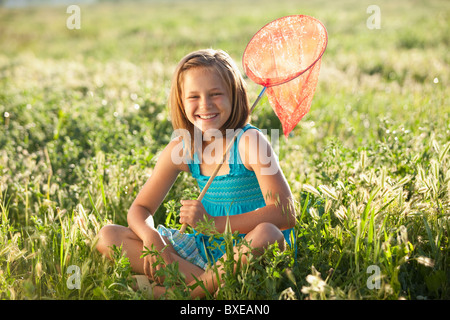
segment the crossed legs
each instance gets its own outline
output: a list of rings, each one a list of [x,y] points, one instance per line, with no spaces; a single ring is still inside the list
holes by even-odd
[[[141,257],[143,249],[143,244],[140,238],[129,228],[117,225],[106,225],[100,231],[98,237],[97,250],[108,258],[111,258],[111,247],[115,245],[122,248],[129,260],[133,271],[139,274],[144,274],[143,265],[143,260]],[[257,226],[244,237],[251,245],[253,255],[261,255],[270,244],[278,242],[280,249],[284,250],[285,245],[283,233],[274,225],[270,223],[262,223]],[[179,266],[179,271],[185,275],[186,281],[190,285],[194,283],[194,276],[203,282],[208,291],[212,293],[217,290],[218,286],[216,275],[213,270],[205,270],[193,264],[174,253],[172,256],[174,261],[178,262]],[[244,246],[242,251],[238,251],[236,247],[233,252],[236,262],[240,255],[242,263],[247,263],[246,254],[250,249]],[[191,293],[192,298],[205,296],[203,289],[198,286]],[[155,287],[155,297],[164,293],[163,288],[159,287]],[[171,245],[167,240],[165,245]],[[224,268],[218,268],[220,275],[220,271]],[[155,281],[157,279],[149,279]]]

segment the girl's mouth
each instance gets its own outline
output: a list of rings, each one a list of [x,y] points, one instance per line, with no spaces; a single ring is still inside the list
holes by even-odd
[[[206,114],[198,115],[197,113],[196,117],[200,118],[202,120],[209,120],[214,118],[218,116],[218,114]]]

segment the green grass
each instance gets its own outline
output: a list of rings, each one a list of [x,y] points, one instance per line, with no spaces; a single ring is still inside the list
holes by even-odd
[[[280,139],[278,147],[280,162],[297,201],[297,262],[293,261],[293,249],[281,254],[276,247],[233,274],[234,261],[226,261],[226,283],[215,296],[221,299],[449,299],[450,150],[449,55],[449,1],[376,1],[381,10],[381,29],[370,30],[366,26],[367,8],[374,1],[258,1],[217,1],[136,1],[81,5],[81,30],[68,30],[66,7],[0,8],[0,298],[5,299],[144,299],[129,287],[130,270],[128,261],[117,252],[115,262],[105,261],[93,248],[97,231],[108,222],[126,225],[126,213],[138,191],[151,173],[157,155],[171,138],[171,128],[166,103],[172,70],[180,58],[192,50],[209,47],[225,49],[240,64],[245,45],[258,29],[275,18],[291,14],[307,14],[319,18],[328,29],[329,41],[311,110],[295,129],[288,140]],[[195,183],[189,175],[183,173],[156,214],[156,222],[177,227],[178,199],[198,194]],[[252,123],[266,130],[282,128],[267,102],[264,98],[253,114]],[[80,269],[80,289],[69,288],[73,265]],[[175,268],[165,268],[168,287],[179,279]],[[187,297],[182,286],[165,297],[169,299],[183,299]],[[254,99],[261,89],[249,81],[250,97]],[[373,288],[374,269],[380,271],[379,286]]]

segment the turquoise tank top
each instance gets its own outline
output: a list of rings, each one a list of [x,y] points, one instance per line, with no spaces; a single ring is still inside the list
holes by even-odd
[[[238,146],[241,137],[244,132],[250,129],[260,130],[248,123],[240,132],[230,150],[229,163],[229,173],[225,175],[216,176],[201,201],[207,213],[212,216],[221,216],[242,214],[265,206],[265,200],[254,172],[249,170],[245,167],[239,154]],[[225,247],[223,238],[214,238],[195,231],[194,234],[195,240],[200,253],[206,261],[213,263],[219,259],[225,252]],[[188,163],[189,168],[194,178],[196,179],[200,189],[202,190],[208,181],[210,176],[204,176],[200,172],[199,160],[197,154],[194,154],[193,161],[191,159]],[[288,244],[291,245],[290,236],[293,228],[282,231]],[[245,234],[238,235],[243,238]]]

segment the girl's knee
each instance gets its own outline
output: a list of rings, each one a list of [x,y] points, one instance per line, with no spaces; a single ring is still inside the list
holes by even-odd
[[[270,237],[272,237],[279,238],[280,236],[282,237],[283,235],[279,228],[273,224],[268,222],[264,222],[259,224],[254,228],[255,233],[262,235],[266,235]]]
[[[277,242],[280,248],[284,248],[284,236],[280,229],[272,223],[265,222],[259,224],[253,229],[251,233],[252,243],[254,247],[266,247]]]
[[[100,229],[100,230],[97,236],[98,237],[98,241],[96,246],[97,250],[103,254],[105,254],[109,253],[110,249],[110,247],[117,244],[121,237],[120,236],[121,231],[120,230],[121,226],[110,224],[112,225],[106,225]]]

